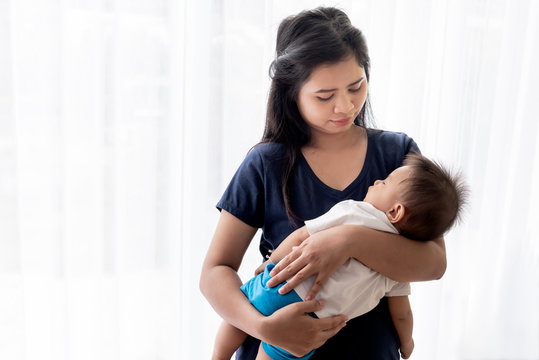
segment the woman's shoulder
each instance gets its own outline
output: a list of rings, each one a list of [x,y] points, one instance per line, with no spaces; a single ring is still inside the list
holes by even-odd
[[[405,153],[412,151],[419,151],[418,147],[414,140],[409,136],[402,132],[387,131],[387,130],[372,129],[368,128],[367,132],[370,145],[380,150],[388,151],[392,149],[402,151]]]
[[[283,144],[278,143],[274,142],[263,142],[256,144],[251,150],[251,152],[255,152],[261,155],[262,156],[271,156],[283,154],[285,149]]]
[[[252,147],[247,153],[240,165],[238,171],[245,175],[246,173],[257,174],[261,176],[265,173],[270,172],[274,172],[277,166],[281,166],[285,151],[283,145],[276,143],[259,143]]]
[[[402,144],[410,144],[414,140],[404,132],[398,132],[378,129],[366,128],[369,140],[381,143],[385,145],[391,144],[395,145]]]
[[[368,163],[375,167],[381,167],[389,172],[402,165],[405,156],[411,152],[419,152],[419,148],[413,139],[405,133],[374,129],[367,129],[368,137],[368,155],[370,162]]]
[[[282,144],[271,142],[266,143],[259,143],[252,147],[247,156],[247,158],[256,159],[263,162],[274,162],[283,158],[285,154],[285,149]]]

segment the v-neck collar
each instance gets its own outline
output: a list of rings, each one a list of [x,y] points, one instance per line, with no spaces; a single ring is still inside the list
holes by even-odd
[[[326,192],[333,195],[335,197],[342,198],[346,196],[349,192],[356,188],[357,183],[361,182],[366,175],[365,174],[368,170],[369,167],[367,163],[369,158],[370,158],[369,154],[371,146],[370,132],[368,128],[365,128],[367,136],[367,148],[363,165],[357,177],[349,184],[343,190],[339,190],[331,187],[322,181],[315,173],[307,161],[305,157],[301,151],[299,152],[300,154],[299,160],[306,169],[308,174],[318,186],[319,186]]]

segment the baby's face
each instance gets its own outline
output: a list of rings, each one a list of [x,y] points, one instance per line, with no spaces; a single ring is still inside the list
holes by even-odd
[[[388,177],[384,180],[379,180],[375,181],[374,185],[370,186],[364,201],[369,203],[379,210],[385,212],[391,209],[393,205],[401,200],[400,198],[406,186],[402,182],[411,176],[411,170],[408,166],[404,166],[398,168],[388,175]]]

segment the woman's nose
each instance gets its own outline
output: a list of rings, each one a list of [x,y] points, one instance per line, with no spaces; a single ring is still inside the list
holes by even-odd
[[[334,112],[337,113],[341,113],[348,114],[353,110],[355,106],[352,102],[350,97],[346,95],[342,95],[337,97],[335,104]]]
[[[376,180],[374,183],[375,186],[379,184],[380,182],[381,184],[381,180]]]

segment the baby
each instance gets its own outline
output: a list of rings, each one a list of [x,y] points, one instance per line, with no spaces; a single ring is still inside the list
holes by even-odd
[[[420,241],[428,241],[441,236],[451,228],[460,215],[468,191],[461,180],[439,165],[418,154],[407,155],[403,166],[395,170],[384,180],[378,180],[370,187],[363,201],[346,200],[336,204],[326,213],[316,219],[305,221],[305,225],[292,233],[274,250],[269,260],[263,263],[255,272],[256,276],[240,287],[250,301],[262,314],[269,316],[275,311],[291,303],[303,301],[314,282],[314,276],[305,280],[292,291],[283,295],[277,292],[284,283],[271,289],[266,285],[272,268],[296,246],[316,232],[335,226],[349,224],[366,226],[377,230],[395,233]],[[325,299],[326,307],[312,315],[320,318],[341,314],[347,315],[349,319],[367,313],[375,307],[383,297],[388,297],[389,311],[400,341],[400,352],[403,359],[409,358],[414,347],[412,335],[413,322],[409,299],[410,283],[398,283],[368,268],[354,259],[350,259],[333,274],[317,295],[315,299]],[[247,337],[245,333],[224,321],[217,335],[212,359],[229,359]],[[256,359],[298,359],[287,351],[266,343],[262,343]],[[299,359],[307,359],[314,354],[313,350]]]

